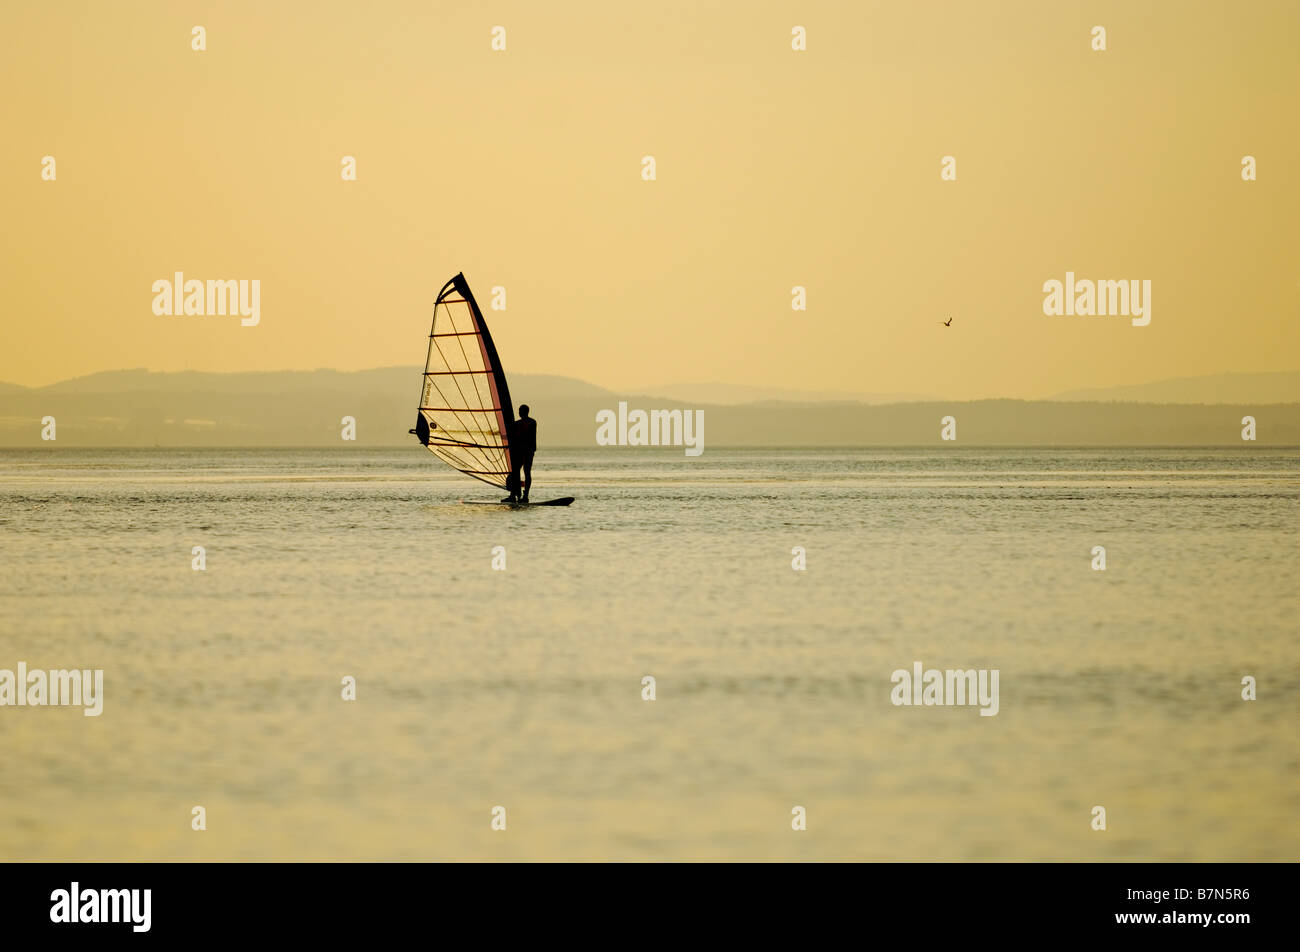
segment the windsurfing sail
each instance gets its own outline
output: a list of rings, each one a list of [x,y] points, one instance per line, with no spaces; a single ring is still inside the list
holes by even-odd
[[[514,414],[506,378],[484,318],[462,273],[455,275],[439,292],[434,308],[416,432],[428,449],[453,468],[504,490],[512,468],[508,435]]]

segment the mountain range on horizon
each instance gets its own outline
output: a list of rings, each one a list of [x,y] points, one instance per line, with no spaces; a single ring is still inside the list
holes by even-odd
[[[1207,375],[1124,387],[1068,391],[1047,400],[946,400],[933,397],[769,388],[719,383],[657,384],[622,393],[580,380],[552,375],[514,374],[510,381],[513,402],[530,404],[550,445],[594,445],[595,413],[626,401],[634,409],[707,409],[707,443],[721,446],[920,445],[939,442],[939,419],[949,413],[959,417],[959,442],[974,445],[1201,445],[1239,442],[1242,414],[1260,414],[1259,443],[1300,446],[1300,371],[1281,373]],[[357,444],[394,445],[407,443],[419,395],[421,367],[388,367],[362,371],[157,372],[140,369],[100,372],[36,388],[0,383],[0,447],[42,446],[40,420],[54,415],[63,445],[124,446],[305,446],[338,444],[342,416],[357,419]]]
[[[286,380],[314,374],[321,383],[332,377],[349,378],[362,385],[370,379],[387,385],[392,374],[411,375],[418,390],[419,368],[392,366],[352,372],[331,369],[225,372],[191,371],[155,371],[139,368],[97,372],[35,387],[0,381],[0,393],[118,393],[132,391],[181,391],[198,387],[206,391],[230,392],[280,390]],[[546,391],[559,387],[571,395],[583,393],[587,395],[625,393],[694,404],[715,405],[741,405],[751,403],[791,403],[854,402],[873,405],[981,399],[1024,399],[1000,397],[960,398],[929,394],[810,390],[709,381],[665,383],[617,390],[574,378],[545,374],[512,374],[512,389],[541,385]],[[1174,378],[1139,384],[1067,390],[1043,398],[1031,398],[1030,402],[1134,402],[1188,404],[1300,402],[1300,370],[1257,373],[1225,373]]]

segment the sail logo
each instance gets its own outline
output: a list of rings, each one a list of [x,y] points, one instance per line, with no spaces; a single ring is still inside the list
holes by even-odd
[[[704,452],[704,410],[652,410],[634,409],[629,412],[627,402],[620,400],[617,412],[610,409],[598,410],[595,419],[598,426],[595,435],[597,446],[685,446],[685,456],[698,457]]]
[[[161,279],[154,281],[151,289],[155,295],[152,305],[153,313],[158,316],[188,316],[239,315],[243,326],[256,326],[260,321],[260,279],[186,280],[182,272],[174,272],[173,280]]]
[[[84,706],[84,716],[99,716],[103,709],[103,669],[66,670],[62,669],[28,671],[26,663],[19,661],[16,672],[9,669],[0,669],[0,706]]]
[[[946,670],[924,669],[920,660],[913,663],[913,670],[899,669],[892,672],[891,681],[894,685],[890,695],[891,702],[896,706],[950,706],[979,705],[981,716],[996,716],[999,710],[999,669],[950,669]]]
[[[57,889],[50,893],[51,904],[50,919],[51,923],[130,923],[134,932],[141,933],[151,931],[151,889],[82,889],[79,882],[73,881],[68,889]]]
[[[1076,280],[1074,272],[1067,270],[1064,283],[1054,279],[1047,280],[1041,288],[1044,294],[1043,313],[1049,316],[1129,316],[1133,326],[1147,326],[1151,319],[1151,280]]]

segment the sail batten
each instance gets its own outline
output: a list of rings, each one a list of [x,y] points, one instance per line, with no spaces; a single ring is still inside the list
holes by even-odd
[[[505,490],[511,469],[508,429],[514,415],[505,376],[484,318],[462,274],[458,274],[442,288],[435,303],[428,351],[418,412],[429,428],[426,447],[449,465],[463,473]]]

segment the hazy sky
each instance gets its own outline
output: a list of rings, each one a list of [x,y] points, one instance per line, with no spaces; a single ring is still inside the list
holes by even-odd
[[[2,290],[0,380],[33,385],[119,367],[224,371],[422,365],[432,297],[460,269],[485,305],[492,285],[506,286],[508,311],[487,314],[507,370],[570,375],[617,389],[684,379],[873,392],[1023,397],[1202,373],[1286,370],[1300,366],[1298,215],[1300,211],[1300,4],[1292,2],[795,2],[189,3],[7,3],[0,7]],[[261,280],[261,324],[243,328],[237,318],[155,316],[151,284],[178,271],[191,278]],[[1043,315],[1043,283],[1071,270],[1081,278],[1151,280],[1152,320]],[[1258,182],[1241,181],[1242,156],[1257,157]],[[807,287],[808,311],[791,311],[792,286]],[[940,181],[942,156],[956,156],[957,181]],[[340,179],[342,156],[356,156],[358,181]],[[656,157],[657,181],[642,181],[641,156]],[[807,51],[791,50],[793,26],[807,27]],[[1091,50],[1093,25],[1106,27],[1107,51]],[[206,51],[191,50],[192,26],[206,27]],[[495,25],[506,27],[506,52],[490,49]],[[57,180],[41,181],[44,155],[55,157]]]

